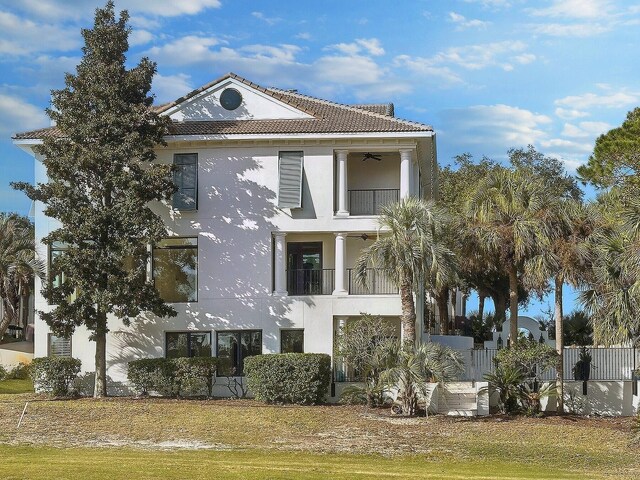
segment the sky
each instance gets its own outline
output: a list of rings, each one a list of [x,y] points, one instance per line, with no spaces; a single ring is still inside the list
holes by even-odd
[[[396,116],[432,125],[436,132],[439,165],[450,164],[454,156],[463,153],[505,161],[507,149],[531,144],[545,154],[562,159],[570,173],[587,161],[597,136],[622,123],[628,110],[640,105],[640,1],[588,0],[429,0],[394,1],[382,0],[260,0],[116,0],[116,10],[128,9],[132,28],[128,61],[133,67],[144,55],[157,63],[158,73],[152,86],[158,103],[168,102],[231,71],[265,87],[294,88],[302,93],[343,103],[394,102]],[[64,72],[73,72],[81,57],[81,28],[91,28],[95,8],[104,5],[104,0],[0,0],[0,210],[28,214],[31,201],[8,186],[11,181],[33,181],[33,159],[12,144],[12,134],[49,125],[44,109],[49,105],[50,90],[64,87]],[[537,314],[549,301],[535,302],[528,310]]]

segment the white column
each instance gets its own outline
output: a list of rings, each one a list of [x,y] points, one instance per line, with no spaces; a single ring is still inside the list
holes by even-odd
[[[348,150],[336,150],[337,162],[337,173],[338,207],[337,216],[349,216],[349,212],[347,208],[347,193],[348,195],[347,186],[347,160]]]
[[[286,245],[285,241],[286,233],[280,232],[275,232],[274,235],[275,241],[274,270],[275,288],[273,294],[279,296],[288,296],[286,281]]]
[[[400,152],[401,163],[400,168],[400,199],[406,198],[410,195],[412,180],[412,149],[402,149],[398,152]]]
[[[346,249],[346,243],[347,233],[336,233],[335,248],[335,281],[333,295],[348,295],[348,292],[345,287],[346,267],[345,269]]]

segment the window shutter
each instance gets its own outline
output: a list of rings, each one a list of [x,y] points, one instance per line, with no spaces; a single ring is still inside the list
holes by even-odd
[[[294,152],[279,152],[279,177],[278,206],[281,208],[300,208],[302,205],[302,183],[303,161],[303,152],[298,151]]]
[[[71,346],[71,339],[69,338],[59,337],[54,335],[50,335],[49,356],[64,357],[71,357],[72,353]]]
[[[179,190],[173,195],[173,207],[182,210],[197,210],[197,154],[176,154],[174,157],[174,164],[176,168],[174,172],[174,182]]]

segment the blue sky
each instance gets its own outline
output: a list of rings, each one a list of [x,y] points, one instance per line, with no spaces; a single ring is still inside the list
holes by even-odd
[[[303,93],[344,103],[394,102],[397,116],[433,125],[437,133],[439,163],[448,164],[454,155],[466,152],[502,160],[509,148],[532,144],[543,153],[561,158],[571,172],[587,160],[597,136],[622,122],[627,111],[640,104],[640,2],[595,0],[450,0],[393,2],[378,0],[307,1],[271,0],[119,0],[116,9],[129,9],[133,29],[129,59],[132,64],[146,54],[159,65],[153,88],[159,103],[171,100],[232,70],[261,85],[297,89]],[[33,180],[32,159],[10,143],[12,133],[48,125],[43,109],[48,105],[50,89],[62,88],[64,72],[73,71],[81,56],[80,28],[92,26],[93,10],[105,2],[88,0],[0,0],[0,211],[29,212],[29,200],[9,187],[10,180]]]

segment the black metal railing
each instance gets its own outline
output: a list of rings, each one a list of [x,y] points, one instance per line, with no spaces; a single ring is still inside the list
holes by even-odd
[[[295,269],[287,271],[287,289],[289,295],[331,295],[334,289],[335,269]]]
[[[370,268],[371,269],[367,269],[367,281],[366,285],[362,285],[357,282],[355,278],[355,269],[348,269],[348,292],[352,295],[381,295],[398,294],[398,289],[395,285],[384,272],[383,270]]]
[[[349,212],[351,216],[366,215],[380,215],[383,206],[399,201],[399,189],[358,189],[356,190],[349,190]]]

